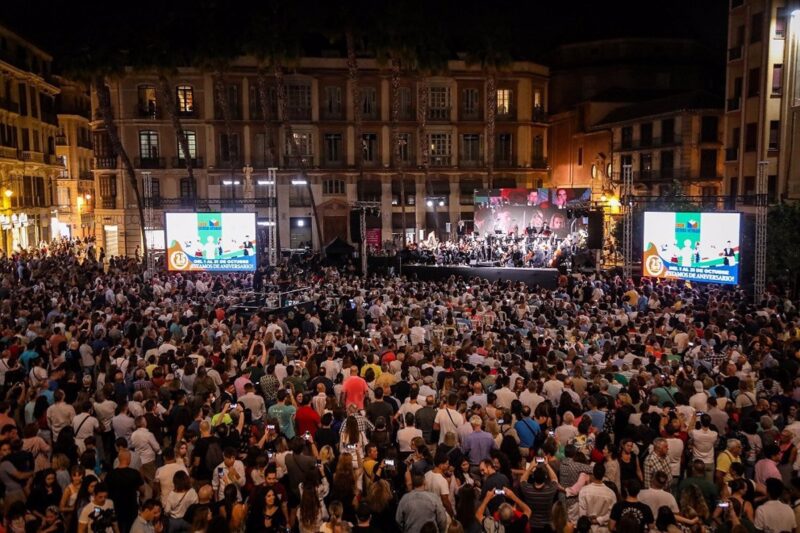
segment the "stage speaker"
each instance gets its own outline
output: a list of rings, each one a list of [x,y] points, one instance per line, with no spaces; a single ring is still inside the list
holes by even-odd
[[[603,230],[604,216],[602,211],[590,211],[588,214],[588,230],[587,247],[590,249],[603,249],[603,240],[604,232]]]
[[[356,210],[351,210],[350,215],[350,234],[351,242],[356,243],[361,243],[360,217],[360,211]]]

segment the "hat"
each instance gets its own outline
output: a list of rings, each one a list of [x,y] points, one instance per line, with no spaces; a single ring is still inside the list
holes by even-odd
[[[697,393],[700,393],[704,391],[704,385],[702,381],[698,380],[695,380],[693,384],[694,388]]]

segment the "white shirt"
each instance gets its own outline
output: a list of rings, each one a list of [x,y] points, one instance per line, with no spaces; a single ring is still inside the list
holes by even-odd
[[[93,416],[87,413],[81,413],[74,418],[72,422],[72,426],[75,433],[75,439],[81,454],[84,450],[84,440],[95,433],[100,427],[98,420]]]
[[[143,465],[153,462],[160,451],[160,447],[154,436],[146,427],[136,429],[131,435],[130,440],[131,446],[140,456]]]
[[[176,462],[165,464],[157,469],[155,475],[155,480],[159,483],[160,489],[160,497],[162,502],[166,507],[167,498],[174,489],[173,478],[178,471],[185,471],[188,475],[188,471],[183,463],[182,463]]]
[[[592,482],[581,489],[578,496],[579,500],[579,512],[581,516],[595,516],[599,525],[593,526],[592,531],[598,531],[602,528],[606,528],[610,518],[610,513],[613,506],[616,502],[616,496],[612,490],[605,485]]]
[[[250,409],[252,420],[256,421],[261,420],[266,412],[266,408],[264,400],[262,397],[257,395],[252,392],[248,392],[237,399],[242,403],[246,409]]]
[[[439,409],[434,420],[434,423],[439,425],[440,433],[439,444],[443,443],[448,432],[456,434],[459,426],[464,423],[464,418],[456,409],[444,408],[443,409]]]
[[[496,396],[496,406],[505,409],[510,409],[512,401],[517,399],[517,395],[507,387],[503,387],[494,391]]]
[[[112,427],[117,438],[121,437],[126,439],[126,441],[130,442],[130,436],[137,427],[133,418],[127,414],[121,413],[112,418]]]
[[[794,512],[791,507],[777,500],[772,500],[763,504],[756,509],[754,520],[754,525],[756,529],[765,533],[779,533],[785,531],[794,531],[797,526]]]
[[[415,437],[422,437],[422,432],[420,429],[410,426],[398,430],[397,435],[398,448],[401,453],[413,451],[410,444]]]
[[[556,379],[552,379],[545,382],[542,389],[545,396],[548,399],[552,402],[554,406],[558,406],[560,399],[561,394],[564,388],[564,384],[560,381]]]
[[[446,479],[441,473],[437,473],[430,469],[425,475],[425,490],[439,497],[444,496],[449,500],[449,484]]]
[[[519,399],[523,406],[528,406],[531,410],[531,414],[534,415],[537,406],[544,401],[543,397],[537,393],[531,392],[526,389],[520,393]]]
[[[104,432],[112,431],[112,427],[111,422],[115,412],[117,405],[116,403],[110,400],[105,400],[101,403],[94,403],[94,410],[98,420],[101,425],[101,430]]]
[[[701,460],[706,464],[714,464],[714,447],[718,438],[718,433],[710,429],[701,427],[701,430],[691,430],[689,434],[692,444],[693,455],[695,459]]]
[[[223,460],[213,471],[212,476],[212,487],[217,500],[222,500],[224,497],[224,490],[226,486],[232,482],[228,476],[229,470]],[[246,481],[244,464],[239,460],[235,460],[231,468],[233,470],[238,474],[238,479],[234,482],[239,488],[243,487]]]
[[[669,462],[672,476],[676,479],[680,477],[681,460],[683,455],[684,447],[683,441],[678,438],[666,438],[668,446],[667,458]]]
[[[325,376],[333,382],[341,370],[341,365],[335,360],[325,360],[320,365],[325,371]]]
[[[689,398],[689,405],[696,410],[704,413],[708,410],[708,406],[707,402],[708,396],[705,392],[699,392],[701,393],[696,393]]]
[[[190,506],[199,501],[195,489],[191,488],[185,493],[178,493],[173,491],[169,493],[168,497],[162,499],[164,507],[164,512],[172,518],[182,518]]]
[[[666,506],[675,513],[679,513],[679,509],[676,501],[673,495],[668,492],[661,489],[651,489],[642,489],[638,496],[639,501],[649,506],[656,517],[658,512],[658,511],[662,506]]]

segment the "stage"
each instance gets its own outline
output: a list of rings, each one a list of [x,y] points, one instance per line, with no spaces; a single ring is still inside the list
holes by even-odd
[[[418,265],[410,265],[402,264],[402,275],[428,281],[436,281],[445,280],[451,276],[458,276],[467,279],[475,277],[487,280],[491,282],[503,280],[501,281],[523,282],[530,287],[537,286],[554,290],[557,286],[559,271],[554,268],[524,268],[502,267],[452,266]]]

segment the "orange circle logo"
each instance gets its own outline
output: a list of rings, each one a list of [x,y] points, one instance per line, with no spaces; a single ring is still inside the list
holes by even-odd
[[[660,276],[664,271],[664,266],[663,262],[659,256],[655,255],[648,258],[646,262],[646,268],[649,275],[654,276]]]
[[[174,269],[181,270],[186,269],[190,263],[188,258],[186,254],[182,251],[174,251],[170,256],[170,262]]]

